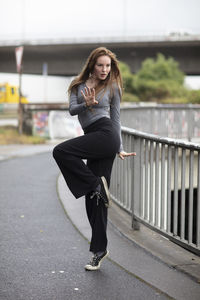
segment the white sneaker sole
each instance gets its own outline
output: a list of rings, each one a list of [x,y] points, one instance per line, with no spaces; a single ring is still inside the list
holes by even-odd
[[[110,194],[108,187],[107,182],[104,176],[102,176],[101,179],[103,183],[105,189],[106,195],[108,199],[108,204],[105,203],[105,206],[108,207],[109,207],[111,203],[111,199]]]
[[[92,271],[94,271],[100,269],[101,264],[104,259],[109,255],[109,251],[107,251],[106,255],[102,258],[97,267],[96,265],[95,267],[90,265],[89,264],[85,266],[85,270]]]

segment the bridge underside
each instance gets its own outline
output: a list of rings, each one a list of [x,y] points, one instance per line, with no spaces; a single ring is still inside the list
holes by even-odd
[[[23,72],[29,74],[42,74],[42,66],[44,62],[48,63],[48,75],[59,75],[68,76],[75,75],[79,72],[90,52],[92,50],[97,47],[102,46],[107,47],[115,53],[120,61],[126,62],[130,66],[133,73],[135,73],[140,67],[143,60],[148,57],[155,57],[157,53],[162,53],[168,57],[172,57],[179,62],[180,68],[188,75],[200,75],[200,41],[184,41],[168,42],[139,42],[107,43],[69,44],[33,45],[24,45],[23,68]],[[15,46],[0,46],[0,72],[16,73],[15,50]]]

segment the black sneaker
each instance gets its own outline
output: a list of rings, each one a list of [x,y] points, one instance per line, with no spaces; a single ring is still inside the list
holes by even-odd
[[[104,205],[108,208],[110,205],[111,200],[109,191],[108,187],[107,182],[104,176],[102,176],[100,181],[100,191],[95,191],[91,193],[90,197],[91,199],[96,198],[97,202],[97,206],[99,204],[99,200],[103,200]]]
[[[106,250],[106,251],[101,254],[102,255],[95,254],[92,258],[90,262],[90,264],[89,262],[86,266],[85,264],[85,270],[91,271],[98,270],[100,267],[101,263],[103,260],[103,259],[107,257],[109,253],[110,252]]]

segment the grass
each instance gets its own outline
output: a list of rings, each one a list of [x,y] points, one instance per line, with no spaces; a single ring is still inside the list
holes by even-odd
[[[159,102],[159,103],[168,104],[188,104],[190,103],[187,98],[181,97],[177,98],[167,98],[163,99],[160,101]]]
[[[19,135],[18,130],[16,127],[12,126],[4,126],[0,127],[0,145],[17,144],[44,144],[46,140],[44,138],[36,136],[30,136],[25,134]]]

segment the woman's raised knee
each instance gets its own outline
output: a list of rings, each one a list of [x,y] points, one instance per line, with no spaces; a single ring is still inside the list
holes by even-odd
[[[59,155],[60,150],[58,145],[56,146],[55,146],[52,152],[52,154],[55,160]]]

